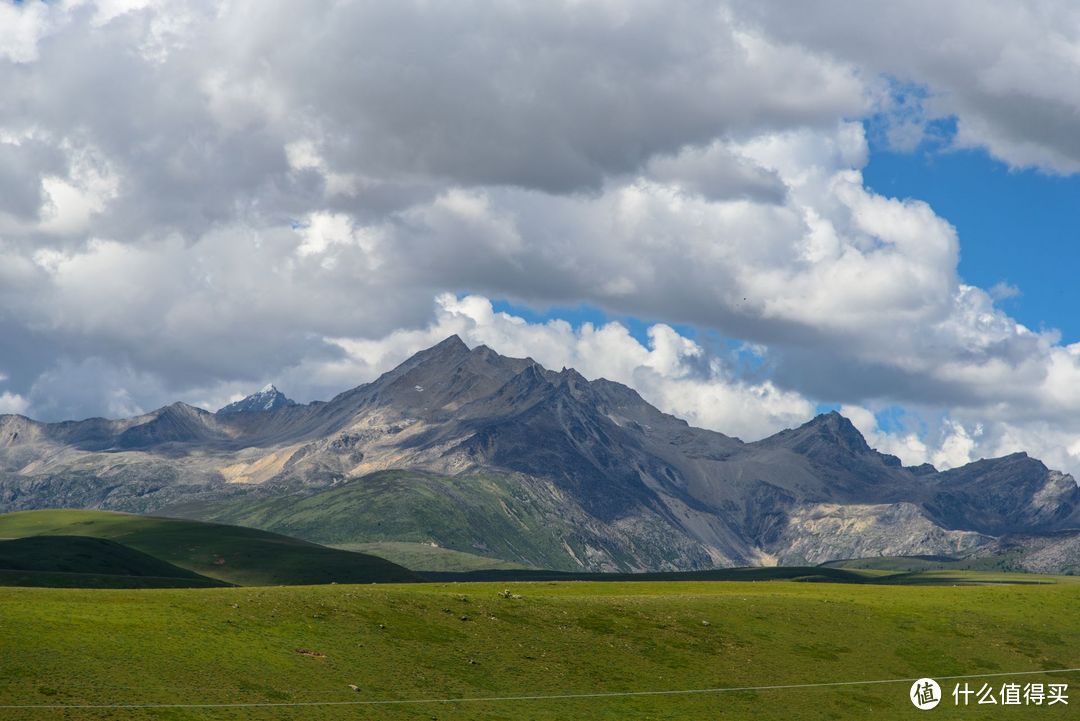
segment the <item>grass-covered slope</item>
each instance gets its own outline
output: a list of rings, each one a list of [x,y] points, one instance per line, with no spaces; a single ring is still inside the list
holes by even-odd
[[[337,544],[333,547],[379,556],[417,572],[469,572],[487,570],[501,570],[524,569],[529,567],[520,564],[470,553],[444,548],[423,543],[385,541],[381,542]]]
[[[218,586],[224,584],[105,538],[94,538],[78,536],[33,536],[0,542],[0,585],[57,585],[67,587],[150,587]]]
[[[585,557],[579,539],[580,529],[566,519],[567,509],[559,506],[556,498],[544,496],[522,482],[495,474],[474,474],[447,476],[412,470],[393,470],[378,472],[308,496],[285,496],[256,501],[248,499],[185,509],[183,515],[259,528],[330,545],[382,542],[437,543],[443,548],[486,556],[533,567],[580,570],[565,548],[578,546],[575,552]]]
[[[135,592],[0,588],[0,704],[156,704],[349,702],[548,695],[758,686],[1002,673],[1080,667],[1080,584],[916,588],[779,582],[525,583],[490,584],[288,587]],[[929,718],[908,702],[909,682],[706,694],[388,705],[94,710],[3,710],[4,721],[37,721],[43,718],[88,719],[345,720],[633,719],[753,719],[793,721]],[[935,718],[1074,719],[1076,698],[1067,706],[954,708],[950,697],[931,714]],[[1037,675],[984,679],[990,682],[1069,682],[1074,697],[1079,677]]]
[[[416,576],[404,568],[378,557],[331,548],[255,529],[177,519],[85,510],[43,510],[18,512],[0,515],[0,538],[17,538],[29,536],[80,536],[107,539],[201,575],[238,585],[253,585],[394,582],[418,580]]]

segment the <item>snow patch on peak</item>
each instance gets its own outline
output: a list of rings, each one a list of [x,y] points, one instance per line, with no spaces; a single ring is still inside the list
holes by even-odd
[[[218,410],[217,414],[226,414],[246,412],[269,411],[283,407],[295,405],[294,401],[290,400],[272,384],[267,384],[261,390],[238,401],[229,404]]]

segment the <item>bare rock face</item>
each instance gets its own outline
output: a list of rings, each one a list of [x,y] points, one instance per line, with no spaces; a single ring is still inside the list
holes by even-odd
[[[1080,506],[1076,483],[1071,476],[1050,470],[1041,462],[1021,452],[997,459],[981,460],[937,475],[932,495],[926,498],[925,507],[938,522],[949,527],[976,530],[996,535],[1026,531],[1046,531],[1079,526]]]
[[[822,504],[801,507],[793,511],[776,544],[778,561],[782,565],[816,564],[838,559],[852,559],[876,556],[966,556],[993,542],[992,537],[969,531],[946,530],[934,524],[916,504],[902,503],[869,505],[855,504],[848,505]]]
[[[1069,530],[1042,534],[1011,534],[995,539],[991,545],[983,547],[973,555],[977,557],[992,556],[1002,558],[1004,567],[1039,573],[1080,575],[1080,530]]]
[[[928,465],[905,469],[896,457],[876,452],[845,417],[832,412],[753,444],[692,426],[651,406],[630,388],[602,379],[590,381],[571,369],[547,370],[531,359],[506,358],[483,346],[471,349],[454,335],[378,378],[327,401],[296,405],[271,386],[214,414],[179,403],[136,418],[43,424],[17,416],[0,416],[0,511],[58,505],[170,512],[254,524],[323,541],[423,540],[462,550],[496,549],[507,558],[558,567],[600,570],[689,569],[767,563],[816,563],[839,558],[880,555],[1005,553],[1007,537],[1024,537],[1034,565],[1048,568],[1074,557],[1071,542],[1052,535],[1080,528],[1080,490],[1074,480],[1021,453],[941,472]],[[384,473],[415,471],[414,483],[388,482]],[[381,516],[364,510],[382,504]]]

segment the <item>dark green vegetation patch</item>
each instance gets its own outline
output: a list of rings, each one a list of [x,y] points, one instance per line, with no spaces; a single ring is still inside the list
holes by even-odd
[[[71,510],[20,511],[0,516],[0,538],[16,538],[36,536],[74,536],[105,539],[198,575],[237,585],[296,585],[330,583],[362,583],[415,581],[419,578],[407,569],[375,556],[330,548],[264,531],[212,523],[97,511]],[[106,564],[106,560],[98,559],[88,564]]]
[[[42,585],[68,587],[182,587],[221,586],[227,584],[198,574],[107,539],[76,536],[34,536],[0,542],[0,585]]]

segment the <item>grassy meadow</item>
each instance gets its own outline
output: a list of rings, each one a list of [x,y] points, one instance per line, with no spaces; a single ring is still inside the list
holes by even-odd
[[[128,590],[0,588],[0,705],[357,702],[361,701],[564,694],[751,686],[1025,671],[1080,666],[1080,584],[1069,578],[1041,584],[978,584],[1030,578],[962,572],[967,585],[878,585],[789,582],[542,582]],[[539,719],[888,719],[925,718],[907,701],[909,682],[876,685],[730,692],[721,694],[331,706],[143,709],[1,709],[0,718],[16,721],[44,719]],[[934,718],[1075,718],[1080,701],[1080,674],[993,680],[1069,682],[1076,697],[1068,707],[954,707],[950,697],[932,712]]]

